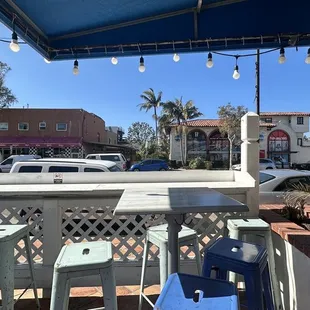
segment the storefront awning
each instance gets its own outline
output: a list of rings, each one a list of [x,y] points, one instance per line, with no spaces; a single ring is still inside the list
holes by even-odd
[[[0,4],[0,20],[11,29],[15,28],[17,35],[23,39],[46,58],[54,60],[82,58],[123,56],[173,53],[266,48],[273,48],[310,45],[310,26],[309,20],[310,2],[303,0],[290,1],[276,0],[154,0],[94,0],[90,1],[80,0],[42,0],[38,1],[28,0],[2,0]]]
[[[19,147],[23,148],[32,147],[40,147],[44,148],[51,147],[55,148],[70,147],[78,147],[82,145],[82,141],[81,138],[67,137],[48,138],[44,138],[34,137],[36,138],[28,137],[0,137],[0,147]]]

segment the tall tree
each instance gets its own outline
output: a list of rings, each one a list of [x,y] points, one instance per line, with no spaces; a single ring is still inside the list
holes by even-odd
[[[17,100],[15,96],[12,92],[5,84],[6,80],[6,76],[7,74],[11,69],[7,64],[0,61],[0,109],[9,107],[13,104],[17,102]]]
[[[185,145],[185,153],[183,146],[183,135],[185,134],[184,142],[187,143],[187,121],[199,117],[203,115],[199,110],[194,104],[192,100],[187,101],[184,105],[183,102],[182,97],[179,99],[175,99],[175,101],[169,101],[163,104],[162,114],[160,118],[160,127],[162,123],[167,125],[168,123],[172,124],[172,123],[176,124],[176,128],[177,132],[180,137],[180,151],[182,164],[185,165],[186,163],[187,152],[187,148]]]
[[[229,102],[227,105],[219,107],[217,112],[220,120],[221,120],[219,129],[222,135],[227,137],[229,141],[230,145],[229,164],[229,168],[232,169],[232,158],[233,148],[236,142],[240,142],[241,136],[241,117],[245,115],[249,110],[243,106],[238,106],[234,107]]]
[[[128,142],[137,149],[141,150],[145,146],[147,142],[152,143],[154,142],[155,134],[154,129],[148,124],[144,122],[134,122],[129,128],[128,130],[127,139]]]
[[[156,95],[153,89],[149,88],[148,90],[144,91],[140,97],[144,102],[138,105],[140,107],[140,111],[145,110],[145,112],[147,112],[152,109],[154,110],[153,119],[154,117],[155,123],[155,131],[156,143],[158,143],[158,115],[157,110],[161,105],[162,107],[162,93],[161,91]]]

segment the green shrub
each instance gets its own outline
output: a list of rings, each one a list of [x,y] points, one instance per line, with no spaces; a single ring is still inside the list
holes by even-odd
[[[205,166],[205,169],[210,170],[212,169],[212,162],[210,161],[206,161],[204,162]]]
[[[206,165],[205,167],[205,163],[204,160],[200,157],[198,157],[194,159],[189,162],[189,168],[192,169],[205,169]]]

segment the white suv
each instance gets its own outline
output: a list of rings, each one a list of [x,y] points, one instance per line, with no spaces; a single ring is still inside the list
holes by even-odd
[[[277,169],[277,168],[274,162],[270,159],[264,158],[265,159],[261,159],[263,158],[259,159],[259,169],[262,170],[273,169]],[[241,169],[241,164],[236,164],[238,165],[233,165],[232,168],[233,170],[237,170],[240,171]]]
[[[127,167],[126,166],[126,160],[123,154],[119,153],[103,153],[101,154],[88,154],[86,157],[86,159],[100,160],[111,161],[115,162],[118,167],[123,171],[125,171]]]

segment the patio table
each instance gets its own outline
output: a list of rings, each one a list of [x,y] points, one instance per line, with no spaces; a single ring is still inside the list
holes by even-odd
[[[179,257],[178,234],[181,229],[181,225],[185,222],[187,213],[202,213],[225,212],[244,212],[248,211],[248,207],[244,204],[233,199],[215,190],[208,188],[170,188],[142,189],[126,189],[123,193],[114,211],[114,215],[131,215],[164,214],[168,225],[168,275],[179,272]]]

